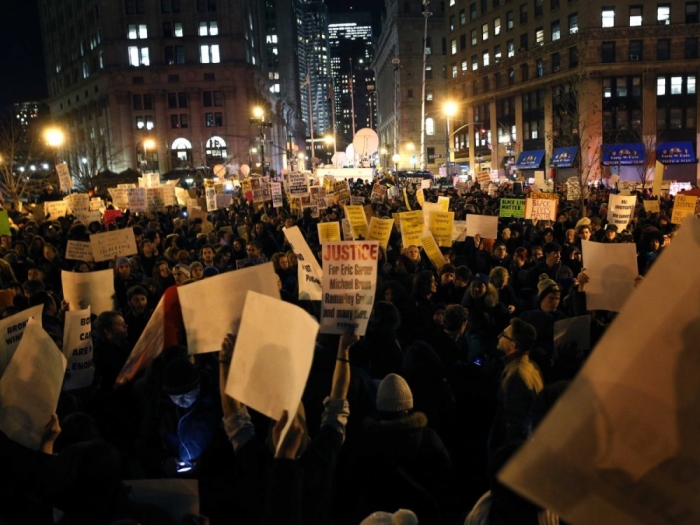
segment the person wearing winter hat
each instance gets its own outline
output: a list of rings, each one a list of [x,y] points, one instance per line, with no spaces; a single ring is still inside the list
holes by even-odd
[[[573,283],[574,275],[572,271],[567,265],[562,263],[562,256],[561,258],[562,247],[558,244],[553,242],[544,244],[542,249],[545,260],[537,265],[529,272],[526,280],[528,288],[532,290],[538,289],[541,274],[546,274],[550,279],[555,281],[560,288],[562,292],[566,292]]]
[[[127,293],[130,288],[138,284],[132,273],[131,263],[127,257],[120,257],[115,262],[115,267],[114,288],[119,309],[123,309],[127,307],[128,298],[127,297]]]
[[[537,285],[538,299],[538,304],[543,311],[550,313],[556,311],[559,306],[561,299],[561,289],[558,284],[547,275],[548,274],[541,274]]]
[[[203,278],[207,278],[219,275],[219,269],[215,267],[208,267],[204,269],[203,274]]]
[[[441,512],[445,512],[453,494],[453,468],[449,454],[442,441],[435,431],[429,427],[426,415],[413,410],[413,395],[405,379],[397,374],[389,374],[381,381],[377,393],[376,407],[379,415],[365,419],[365,441],[359,449],[360,455],[354,463],[355,473],[352,485],[359,491],[356,509],[358,521],[377,509],[391,509],[411,507],[422,523],[436,523],[444,521]]]
[[[614,224],[607,224],[604,232],[604,236],[602,240],[603,243],[615,243],[619,242],[618,233],[618,226]]]
[[[185,281],[191,277],[191,269],[189,266],[182,263],[177,263],[173,269],[172,274],[176,284],[179,285],[183,284]]]

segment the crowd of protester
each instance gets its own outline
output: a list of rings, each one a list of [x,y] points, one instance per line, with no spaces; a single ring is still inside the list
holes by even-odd
[[[38,220],[11,209],[12,234],[0,236],[0,314],[3,318],[43,303],[42,325],[60,347],[63,340],[63,316],[69,305],[63,300],[61,273],[114,269],[115,309],[97,315],[93,325],[95,379],[90,387],[61,393],[55,418],[48,422],[40,451],[30,451],[0,434],[0,524],[165,524],[174,522],[162,509],[133,502],[123,480],[177,478],[198,480],[202,517],[192,517],[192,523],[233,524],[321,524],[398,523],[492,525],[562,523],[552,512],[535,506],[498,482],[496,473],[525,441],[586,360],[587,353],[575,344],[553,345],[554,322],[590,312],[592,347],[615,317],[612,312],[586,310],[586,286],[589,280],[582,265],[581,242],[636,243],[639,276],[646,273],[674,236],[669,217],[672,200],[661,199],[661,213],[647,214],[640,202],[650,196],[640,192],[633,221],[624,231],[607,221],[607,199],[613,188],[592,186],[584,208],[561,195],[556,222],[500,218],[497,240],[469,236],[442,250],[447,263],[437,270],[420,246],[403,246],[396,226],[378,262],[376,297],[366,336],[318,336],[311,373],[298,413],[273,422],[223,393],[236,338],[226,337],[220,352],[190,356],[182,334],[137,379],[115,389],[115,380],[166,290],[268,260],[274,265],[281,297],[318,317],[321,304],[299,299],[297,257],[284,236],[284,228],[298,226],[315,254],[321,254],[316,223],[342,220],[343,208],[338,205],[292,214],[287,200],[281,209],[235,196],[231,208],[210,213],[211,230],[173,206],[160,213],[134,214],[127,210],[106,229],[133,227],[139,254],[102,263],[64,259],[68,240],[89,241],[89,234],[106,230],[102,223],[83,224],[69,216]],[[499,215],[499,198],[512,195],[509,184],[490,197],[476,185],[468,192],[436,187],[425,192],[426,202],[448,195],[457,221],[469,213]],[[369,214],[382,218],[408,209],[403,197],[372,203],[370,183],[351,183],[351,195],[363,198]],[[277,442],[288,417],[294,420],[282,444]],[[411,189],[407,195],[413,209],[419,209]]]

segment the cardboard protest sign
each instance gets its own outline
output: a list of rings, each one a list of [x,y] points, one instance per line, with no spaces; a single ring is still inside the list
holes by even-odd
[[[579,201],[581,197],[581,185],[579,179],[576,177],[570,177],[566,182],[566,201]]]
[[[32,450],[39,450],[43,433],[47,424],[56,410],[63,380],[66,361],[62,353],[37,321],[30,319],[27,324],[21,341],[0,382],[0,430],[13,441]]]
[[[404,187],[403,191],[404,203],[408,211],[411,211],[411,207],[408,198],[407,191]]]
[[[674,199],[674,204],[672,212],[671,223],[676,224],[682,224],[685,218],[694,216],[698,198],[699,197],[681,194],[677,194]]]
[[[183,188],[179,187],[175,187],[174,190],[178,205],[182,206],[186,206],[187,202],[189,198],[188,191]]]
[[[324,244],[322,248],[323,268],[323,298],[321,318],[321,333],[342,334],[350,327],[354,328],[357,335],[361,336],[365,334],[373,305],[376,288],[378,249],[378,241],[348,241]]]
[[[68,211],[68,205],[66,201],[52,201],[44,203],[44,213],[48,218],[53,220],[66,215]]]
[[[499,201],[499,217],[503,217],[524,218],[526,203],[525,199],[513,198],[501,198]]]
[[[278,182],[272,182],[271,185],[271,195],[273,203],[273,208],[278,208],[283,206],[282,185]]]
[[[424,225],[423,231],[429,231],[431,223],[431,214],[434,212],[443,212],[442,207],[438,203],[426,202],[422,206]]]
[[[490,216],[473,214],[467,214],[466,217],[467,230],[470,237],[474,237],[478,234],[482,239],[496,239],[498,236],[498,217],[494,216]]]
[[[94,260],[97,262],[109,260],[124,256],[130,256],[138,253],[133,228],[123,229],[89,235],[92,248]]]
[[[87,387],[92,384],[95,370],[93,360],[93,347],[91,335],[91,325],[90,308],[82,310],[65,312],[63,344],[63,352],[67,362],[63,387],[63,392]]]
[[[240,328],[235,347],[225,390],[228,395],[274,420],[279,420],[286,410],[290,418],[280,437],[280,445],[296,414],[311,368],[319,325],[305,310],[280,300],[250,291],[245,298]],[[270,330],[269,321],[275,318],[275,330]]]
[[[104,270],[86,273],[81,273],[62,271],[61,275],[64,300],[69,303],[70,311],[86,309],[90,307],[93,314],[98,315],[103,312],[114,309],[114,270],[108,269]]]
[[[253,202],[261,202],[272,199],[268,181],[261,177],[255,177],[251,179],[251,187],[253,194]]]
[[[620,311],[628,298],[634,290],[634,280],[638,273],[636,247],[634,243],[601,243],[589,241],[582,241],[582,249],[583,263],[590,281],[585,287],[588,310],[601,310]]]
[[[533,220],[544,220],[555,221],[557,217],[558,199],[557,194],[539,193],[532,193],[530,198],[527,199],[526,204],[525,218]]]
[[[700,500],[697,496],[698,455],[700,399],[697,386],[698,362],[697,342],[700,338],[700,303],[696,297],[700,283],[700,222],[689,219],[646,276],[644,280],[605,333],[582,369],[527,442],[498,475],[501,481],[537,504],[555,512],[568,523],[583,525],[700,524]]]
[[[644,208],[647,213],[660,213],[660,204],[658,200],[644,200],[643,202]]]
[[[222,274],[182,286],[177,289],[187,336],[188,353],[194,354],[218,351],[225,336],[230,333],[235,335],[238,331],[246,293],[249,289],[279,300],[279,291],[277,285],[277,277],[271,262]]]
[[[658,197],[662,196],[662,190],[664,174],[665,166],[657,160],[655,164],[655,174],[653,183],[652,188],[652,195]]]
[[[190,219],[194,221],[194,220],[199,219],[203,221],[208,219],[208,213],[205,211],[197,207],[192,207],[194,208],[188,208],[188,214]]]
[[[536,185],[544,191],[546,191],[547,187],[547,183],[545,179],[545,172],[540,170],[534,172],[534,180]]]
[[[217,206],[216,191],[214,187],[205,188],[206,208],[208,212],[215,211],[217,210]]]
[[[450,199],[450,197],[443,196],[439,196],[437,204],[440,206],[442,211],[445,212],[449,211]]]
[[[392,219],[382,219],[375,217],[371,217],[369,227],[368,240],[375,240],[379,241],[380,246],[387,247],[391,233],[394,220]]]
[[[453,223],[452,242],[464,242],[468,234],[467,231],[467,224],[466,220],[454,220]]]
[[[358,205],[347,205],[344,207],[346,216],[353,230],[353,235],[356,239],[360,237],[367,240],[368,232],[368,225],[366,216],[363,207]]]
[[[554,339],[553,343],[555,348],[567,343],[576,343],[579,349],[585,351],[590,350],[591,346],[590,336],[591,324],[591,315],[583,315],[564,319],[555,322],[554,325],[553,335]]]
[[[452,237],[454,225],[454,212],[432,211],[430,214],[430,224],[429,229],[439,246],[450,247],[452,246]]]
[[[127,188],[108,188],[108,192],[112,198],[112,203],[114,207],[123,210],[129,208],[129,197],[127,193]]]
[[[488,186],[491,180],[490,171],[488,170],[482,170],[477,173],[477,180],[482,190]]]
[[[116,380],[116,385],[122,385],[131,380],[137,375],[139,371],[149,366],[162,352],[165,338],[164,329],[164,300],[161,298],[145,328],[134,347]]]
[[[164,206],[178,206],[179,203],[176,192],[177,188],[169,184],[161,186],[163,196]]]
[[[430,189],[432,185],[432,180],[430,179],[420,179],[420,189]]]
[[[126,192],[128,200],[128,208],[133,212],[138,212],[140,213],[148,211],[147,207],[146,188],[127,188]]]
[[[349,185],[346,179],[342,181],[335,181],[332,186],[333,196],[335,203],[342,205],[346,204],[351,202],[351,197]]]
[[[76,241],[72,240],[67,241],[65,260],[72,260],[90,262],[94,261],[92,249],[92,244],[89,242]]]
[[[425,199],[424,190],[421,188],[416,190],[416,200],[422,208],[424,207],[425,203]]]
[[[165,193],[167,186],[159,186],[155,187],[146,188],[146,202],[147,210],[154,213],[159,212],[164,212],[166,204],[165,201]]]
[[[420,242],[424,249],[426,254],[431,262],[439,269],[440,268],[447,263],[447,261],[442,254],[431,232],[427,232],[420,237]]]
[[[197,479],[154,479],[152,480],[128,480],[123,482],[129,489],[129,500],[135,503],[152,505],[166,511],[176,523],[185,523],[189,515],[199,516],[200,512],[198,483]]]
[[[73,188],[73,181],[71,176],[66,162],[55,164],[55,168],[58,176],[59,182],[59,186],[62,191],[66,191]]]
[[[322,294],[322,279],[323,273],[321,267],[310,249],[299,228],[297,226],[284,229],[284,234],[292,250],[296,254],[298,261],[298,275],[299,299],[303,299],[315,301],[320,301]]]
[[[611,195],[609,196],[608,211],[608,222],[617,225],[620,230],[626,229],[630,221],[632,220],[636,203],[636,196]]]
[[[348,219],[346,218],[342,218],[341,221],[342,232],[343,240],[347,241],[350,240],[354,240],[354,236],[353,233],[352,228]]]
[[[415,210],[417,211],[405,212],[400,213],[402,243],[403,247],[407,247],[411,245],[420,245],[420,240],[424,232],[423,210]]]
[[[77,216],[90,211],[90,198],[88,194],[73,193],[69,195],[66,199],[69,205],[72,214]]]
[[[37,305],[1,320],[0,321],[0,376],[4,373],[21,341],[25,329],[29,319],[32,318],[36,320],[40,327],[42,322],[43,305]]]
[[[333,221],[335,222],[326,222],[318,223],[317,226],[319,241],[319,243],[332,242],[341,241],[340,232],[340,223]]]
[[[378,202],[380,203],[385,201],[387,193],[387,187],[382,185],[376,182],[373,186],[372,191],[370,195],[370,200],[373,202]]]
[[[0,210],[0,235],[7,235],[11,236],[11,231],[9,218],[7,210]]]
[[[289,186],[289,192],[290,196],[294,197],[298,197],[309,194],[309,186],[307,174],[303,172],[291,172],[288,174]]]

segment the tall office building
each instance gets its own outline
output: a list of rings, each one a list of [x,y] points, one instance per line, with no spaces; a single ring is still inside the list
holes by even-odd
[[[330,55],[328,33],[328,10],[323,0],[297,0],[297,22],[299,75],[301,83],[301,94],[302,117],[310,132],[310,122],[313,121],[313,129],[314,139],[318,140],[331,129],[331,122],[329,92],[331,80]]]
[[[421,1],[385,0],[385,12],[373,67],[377,81],[377,129],[384,158],[380,160],[385,164],[389,164],[394,153],[399,155],[398,168],[402,170],[420,168],[421,118],[423,75],[424,7]],[[446,159],[446,117],[443,110],[446,83],[445,2],[433,0],[428,7],[432,14],[428,19],[426,76],[425,151],[426,167],[435,171]]]
[[[167,172],[173,168],[225,164],[233,168],[248,161],[251,146],[261,135],[259,126],[249,122],[254,106],[262,106],[266,119],[276,125],[266,131],[266,139],[283,145],[288,134],[285,108],[280,108],[261,56],[265,49],[264,0],[81,0],[40,0],[40,8],[52,114],[67,130],[67,146],[91,143],[113,171],[140,166]],[[268,157],[273,169],[282,169],[283,157]]]
[[[561,180],[576,172],[579,165],[592,179],[618,172],[622,179],[636,180],[652,175],[655,158],[666,164],[664,178],[696,182],[698,175],[697,155],[699,103],[696,86],[699,63],[698,38],[700,31],[698,1],[660,3],[647,1],[617,2],[570,0],[532,0],[519,4],[498,0],[482,0],[466,3],[449,0],[447,16],[449,91],[460,107],[459,122],[467,127],[452,142],[459,159],[473,167],[480,164],[510,172],[513,164],[528,174],[534,169],[556,169]]]
[[[371,67],[374,56],[371,21],[371,16],[367,12],[329,15],[329,34],[335,115],[336,141],[338,150],[344,151],[347,146],[352,143],[354,131],[364,128],[376,128],[376,96],[374,72]]]

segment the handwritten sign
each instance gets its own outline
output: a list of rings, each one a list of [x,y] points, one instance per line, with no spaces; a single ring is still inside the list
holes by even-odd
[[[644,200],[643,202],[644,208],[647,213],[660,213],[660,204],[658,200]]]
[[[146,188],[128,188],[126,190],[128,201],[128,208],[133,212],[147,212]]]
[[[382,185],[378,183],[374,183],[370,198],[371,202],[377,202],[381,203],[386,199],[387,191],[387,187]]]
[[[68,206],[67,202],[63,201],[53,201],[49,202],[44,202],[44,212],[46,216],[49,216],[49,219],[54,219],[65,216],[68,210]]]
[[[672,224],[681,224],[686,218],[694,215],[698,197],[682,194],[677,194],[675,197],[671,220]]]
[[[61,190],[70,190],[73,186],[73,181],[69,171],[68,165],[64,162],[55,165],[56,170],[59,180],[59,185]]]
[[[289,180],[289,195],[296,197],[309,194],[309,189],[308,178],[306,173],[300,172],[292,172],[288,174]]]
[[[321,300],[322,296],[322,278],[323,272],[319,264],[308,245],[298,226],[293,227],[284,229],[284,234],[292,250],[296,254],[298,261],[298,270],[299,298],[315,301]]]
[[[404,212],[400,213],[402,243],[403,247],[407,247],[411,245],[420,245],[424,230],[423,210],[415,210],[417,211]]]
[[[86,242],[71,240],[67,241],[65,260],[72,260],[90,262],[94,261],[91,242]]]
[[[530,198],[526,200],[526,207],[525,218],[533,220],[546,220],[555,221],[557,216],[558,198],[556,194],[538,193],[532,193]]]
[[[615,224],[621,229],[625,229],[632,219],[636,203],[636,196],[610,195],[608,207],[608,219],[609,223]]]
[[[432,211],[430,214],[430,218],[429,229],[439,246],[450,247],[452,244],[452,238],[454,219],[454,212],[438,211]]]
[[[159,186],[155,187],[146,187],[146,201],[147,211],[155,213],[164,211],[166,206],[165,201],[165,194],[166,186]]]
[[[323,296],[321,318],[321,333],[342,334],[351,326],[359,337],[365,335],[374,300],[376,289],[377,267],[379,247],[377,241],[349,241],[324,244],[322,253],[323,265]]]
[[[138,253],[133,228],[127,228],[118,230],[90,235],[94,260],[98,262],[109,260],[124,256],[130,256]]]
[[[505,198],[501,198],[499,202],[499,217],[503,217],[524,218],[526,203],[525,199]]]
[[[270,184],[271,188],[271,195],[273,203],[273,208],[279,208],[283,206],[282,185],[278,182],[274,182]]]
[[[394,219],[382,219],[375,217],[370,217],[368,240],[375,240],[379,241],[380,245],[386,248],[388,244],[392,229]]]
[[[423,247],[429,259],[438,269],[447,264],[447,262],[439,248],[439,247],[431,232],[428,232],[420,238],[420,243]]]
[[[478,235],[482,238],[487,239],[496,239],[498,236],[498,217],[473,214],[467,214],[466,221],[468,235],[472,237]]]
[[[477,180],[480,185],[482,189],[488,186],[491,181],[491,179],[490,170],[483,170],[477,173]]]
[[[67,361],[63,386],[63,391],[67,391],[89,387],[92,383],[95,370],[93,360],[93,347],[91,335],[91,324],[90,307],[86,309],[66,312],[65,317],[63,344],[63,351]]]
[[[336,242],[341,240],[340,235],[340,224],[337,222],[325,222],[323,223],[318,223],[317,226],[319,241],[321,243],[332,242]]]
[[[366,239],[368,235],[368,228],[367,219],[363,207],[358,205],[345,205],[345,213],[349,221],[352,228],[354,237],[357,238],[361,237]]]

